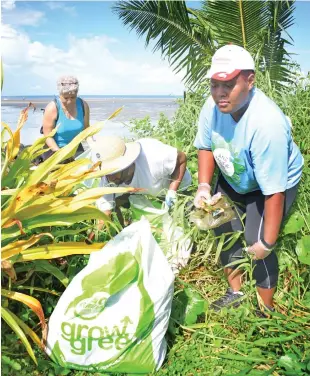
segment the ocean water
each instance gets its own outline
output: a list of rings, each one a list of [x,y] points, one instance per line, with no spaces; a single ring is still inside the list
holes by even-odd
[[[81,96],[88,103],[90,108],[90,125],[104,120],[104,126],[102,130],[99,134],[104,135],[116,135],[130,138],[134,136],[130,130],[130,120],[135,118],[142,119],[149,116],[152,123],[155,125],[162,111],[170,119],[173,117],[178,106],[176,97],[164,96]],[[16,129],[18,117],[22,108],[25,108],[30,101],[36,105],[36,110],[30,109],[28,115],[28,119],[21,132],[21,142],[25,145],[32,144],[35,140],[41,136],[39,131],[42,125],[43,113],[42,109],[44,109],[47,103],[53,99],[53,96],[20,96],[18,97],[3,97],[1,109],[1,121],[6,123],[10,126],[12,130]],[[112,113],[120,107],[124,107],[117,117],[110,121],[105,121]]]

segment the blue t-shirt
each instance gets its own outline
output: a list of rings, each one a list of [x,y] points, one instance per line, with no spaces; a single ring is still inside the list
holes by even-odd
[[[303,158],[291,135],[291,125],[289,120],[275,103],[257,88],[253,88],[250,94],[250,101],[249,106],[239,121],[235,122],[231,115],[220,112],[211,96],[207,100],[201,111],[198,124],[198,130],[194,145],[199,149],[212,150],[216,162],[226,180],[236,192],[243,194],[260,189],[264,195],[270,195],[278,192],[282,192],[296,185],[301,178],[303,162]]]
[[[58,115],[58,120],[56,124],[58,127],[56,134],[54,135],[54,139],[57,145],[61,148],[65,146],[71,142],[76,136],[84,130],[84,117],[83,104],[82,99],[78,97],[76,101],[77,111],[77,116],[75,119],[71,119],[67,118],[62,108],[59,97],[56,98],[57,103]]]

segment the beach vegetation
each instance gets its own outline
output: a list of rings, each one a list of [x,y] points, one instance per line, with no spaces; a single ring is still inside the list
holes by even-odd
[[[20,132],[28,117],[30,105],[21,112],[16,131],[12,132],[9,126],[3,122],[1,153],[1,181],[2,185],[1,196],[1,235],[2,303],[1,317],[15,333],[24,345],[31,358],[37,364],[36,358],[28,337],[42,349],[46,340],[47,326],[44,311],[49,312],[51,307],[47,310],[42,307],[42,295],[38,300],[33,291],[55,295],[54,278],[63,287],[68,286],[70,275],[64,271],[65,258],[70,255],[87,255],[102,248],[105,244],[101,242],[90,245],[85,244],[86,231],[93,226],[90,220],[103,219],[107,225],[112,223],[104,214],[92,204],[104,194],[116,191],[127,192],[132,189],[120,188],[87,188],[84,183],[86,180],[99,178],[112,170],[98,169],[85,158],[66,164],[60,163],[74,154],[80,142],[98,132],[102,127],[102,123],[86,129],[69,144],[55,153],[47,160],[34,168],[32,160],[43,153],[46,137],[39,138],[33,145],[21,150]],[[40,321],[41,339],[30,325],[35,323],[34,314]],[[23,303],[27,309],[18,307],[15,302]],[[30,289],[30,295],[26,293]]]
[[[185,1],[142,1],[131,0],[117,2],[112,8],[126,27],[137,32],[138,37],[144,38],[146,47],[152,46],[154,51],[159,51],[176,72],[184,72],[184,83],[191,87],[195,87],[204,79],[211,63],[211,57],[219,47],[231,43],[242,46],[248,50],[255,59],[256,64],[277,88],[290,83],[294,79],[291,69],[292,63],[287,48],[293,41],[288,32],[289,27],[294,24],[294,1],[244,1],[240,0],[216,1],[203,0],[199,9],[188,7]]]

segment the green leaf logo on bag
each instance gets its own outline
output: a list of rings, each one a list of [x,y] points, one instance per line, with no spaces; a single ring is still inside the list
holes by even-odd
[[[114,295],[123,289],[123,288],[137,279],[139,271],[139,267],[137,261],[131,253],[127,252],[118,255],[107,264],[104,265],[90,274],[84,277],[82,281],[82,287],[83,293],[72,302],[69,305],[66,311],[66,315],[70,313],[70,309],[74,309],[74,315],[84,320],[91,320],[95,318],[103,311],[110,296]]]
[[[75,315],[80,318],[84,320],[90,320],[96,318],[103,310],[105,306],[106,302],[110,295],[108,293],[102,292],[96,292],[91,298],[82,300],[82,301],[77,304],[75,308]]]

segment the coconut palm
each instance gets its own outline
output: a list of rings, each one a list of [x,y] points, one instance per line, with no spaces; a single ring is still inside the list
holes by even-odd
[[[202,1],[200,10],[187,7],[185,1],[140,1],[132,0],[119,2],[112,8],[126,26],[136,30],[139,37],[144,36],[146,47],[154,41],[153,51],[160,50],[163,56],[168,58],[170,64],[176,72],[184,71],[184,83],[190,86],[195,86],[205,75],[210,65],[211,57],[217,48],[228,43],[232,43],[243,46],[255,57],[256,63],[270,78],[271,82],[278,86],[291,80],[289,55],[285,47],[293,41],[286,31],[293,23],[294,1],[269,1],[265,0],[257,1],[236,0],[222,1],[217,0]]]

